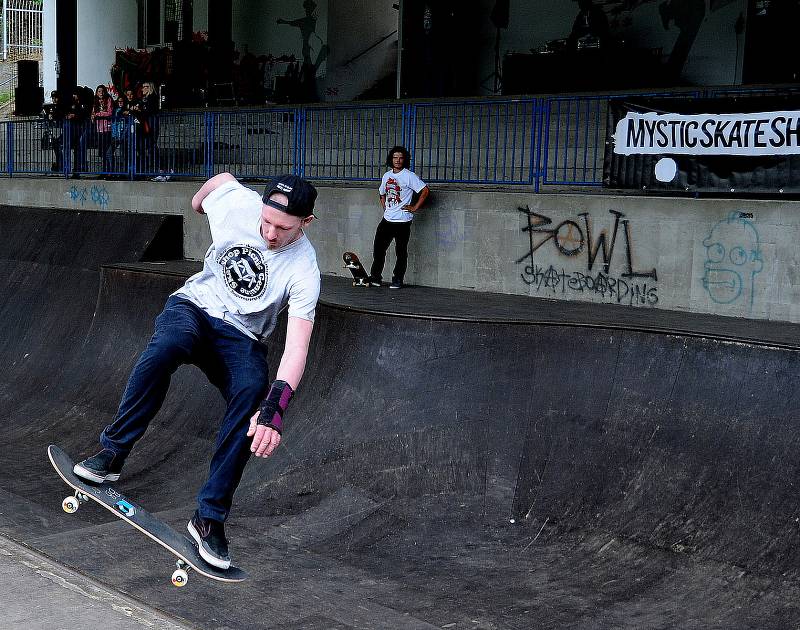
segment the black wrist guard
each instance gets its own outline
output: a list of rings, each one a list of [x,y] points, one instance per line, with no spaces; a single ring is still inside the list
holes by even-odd
[[[256,424],[267,426],[282,434],[283,426],[283,415],[292,397],[294,392],[289,384],[282,380],[275,380],[272,385],[267,396],[261,404],[259,408],[259,416]]]

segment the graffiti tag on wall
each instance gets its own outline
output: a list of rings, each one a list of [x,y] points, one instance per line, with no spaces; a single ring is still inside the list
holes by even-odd
[[[629,304],[653,306],[658,302],[656,269],[634,269],[633,241],[630,221],[620,211],[608,210],[614,221],[609,233],[605,228],[597,234],[592,218],[588,213],[577,214],[577,220],[567,219],[555,225],[550,217],[531,210],[527,206],[518,210],[527,216],[527,225],[521,229],[529,236],[529,251],[515,262],[525,265],[521,278],[527,284],[534,287],[537,293],[564,294],[571,293],[597,296],[603,300]],[[570,271],[551,265],[545,266],[534,263],[534,253],[550,242],[557,255],[577,260],[585,252],[586,271]],[[624,241],[625,258],[622,273],[612,275],[611,268],[619,240]]]
[[[580,272],[569,272],[562,268],[558,269],[552,265],[546,268],[535,264],[526,267],[526,271],[522,278],[527,284],[535,287],[537,293],[549,293],[554,295],[572,293],[582,293],[588,295],[595,295],[605,300],[632,305],[640,305],[655,306],[658,302],[657,286],[653,284],[634,282],[602,272],[593,275]]]
[[[713,226],[712,230],[703,242],[706,252],[702,282],[711,299],[718,304],[744,303],[753,308],[755,276],[762,271],[764,265],[760,244],[759,234],[754,224],[739,212],[733,212]]]
[[[109,205],[111,197],[105,186],[92,185],[91,188],[83,187],[72,185],[66,194],[74,205],[80,204],[81,206],[85,205],[89,197],[93,204],[105,210]]]

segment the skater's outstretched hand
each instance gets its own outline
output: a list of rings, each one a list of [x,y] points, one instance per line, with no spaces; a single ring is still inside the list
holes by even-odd
[[[281,439],[280,433],[271,427],[264,425],[259,425],[257,421],[261,411],[257,411],[250,419],[250,425],[247,436],[254,438],[251,445],[251,451],[257,457],[269,457],[273,453],[280,443]]]

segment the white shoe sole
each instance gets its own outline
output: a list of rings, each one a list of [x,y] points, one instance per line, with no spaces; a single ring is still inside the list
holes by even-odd
[[[102,476],[84,467],[79,463],[74,465],[73,472],[80,478],[97,483],[103,483],[107,481],[111,482],[118,481],[120,474],[118,473],[112,473],[105,476]]]
[[[204,561],[213,566],[220,569],[225,570],[229,568],[231,564],[230,560],[227,561],[219,559],[212,555],[204,548],[202,540],[199,534],[190,521],[187,525],[187,529],[195,542],[196,542],[199,552]]]

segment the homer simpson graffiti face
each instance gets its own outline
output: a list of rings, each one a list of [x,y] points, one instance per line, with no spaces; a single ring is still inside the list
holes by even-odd
[[[763,269],[763,262],[759,242],[759,235],[754,225],[736,213],[732,213],[724,220],[716,224],[709,235],[703,242],[706,249],[705,273],[703,279],[703,285],[715,303],[726,304],[746,300],[750,307],[753,303],[753,288],[755,275]]]

